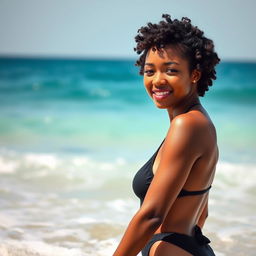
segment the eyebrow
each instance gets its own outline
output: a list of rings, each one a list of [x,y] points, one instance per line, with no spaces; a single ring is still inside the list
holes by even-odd
[[[174,64],[179,65],[179,63],[175,62],[165,62],[164,65],[169,65]],[[145,63],[145,65],[151,66],[155,66],[154,65],[153,63]]]

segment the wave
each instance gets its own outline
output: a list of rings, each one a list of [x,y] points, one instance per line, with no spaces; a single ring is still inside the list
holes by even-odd
[[[53,187],[56,182],[68,187],[81,185],[89,190],[96,190],[102,187],[113,185],[113,189],[117,189],[119,185],[114,183],[121,179],[128,180],[133,176],[129,170],[134,169],[135,162],[132,163],[123,157],[114,158],[107,161],[97,160],[92,156],[86,155],[82,156],[52,153],[21,153],[11,150],[1,149],[0,166],[0,173],[3,175],[15,175],[25,181],[37,182],[47,184],[46,186]],[[227,188],[238,191],[237,193],[232,193],[232,195],[245,193],[254,191],[256,176],[256,163],[236,163],[221,161],[217,164],[216,179],[216,186],[221,189]]]
[[[104,99],[113,100],[117,99],[122,101],[133,102],[144,102],[145,94],[143,87],[142,78],[138,74],[138,68],[134,68],[134,61],[110,60],[68,60],[26,59],[0,59],[0,93],[2,102],[8,103],[5,99],[20,101],[24,100],[35,101],[63,99],[64,100],[95,100]],[[237,102],[237,101],[255,100],[256,96],[256,82],[255,77],[256,63],[224,63],[218,65],[218,78],[215,83],[214,88],[210,88],[210,98],[219,99],[219,97]]]
[[[134,172],[139,165],[138,160],[130,161],[125,156],[106,160],[100,159],[98,155],[80,154],[60,154],[54,153],[20,152],[1,148],[0,164],[0,193],[2,210],[0,214],[0,256],[48,256],[53,255],[86,256],[95,255],[102,256],[111,255],[116,247],[117,243],[127,224],[138,208],[139,202],[132,193],[131,182]],[[220,161],[217,166],[215,179],[211,189],[209,203],[210,213],[206,228],[206,235],[209,227],[211,231],[210,237],[219,255],[224,251],[229,255],[240,255],[229,250],[229,246],[234,248],[233,243],[244,250],[246,255],[251,255],[254,242],[255,218],[254,214],[255,204],[255,198],[256,164],[250,163],[239,163]]]
[[[3,256],[53,256],[51,255],[58,256],[85,256],[85,254],[79,249],[71,249],[55,245],[51,245],[41,241],[24,241],[6,240],[2,240],[0,243],[0,255]]]

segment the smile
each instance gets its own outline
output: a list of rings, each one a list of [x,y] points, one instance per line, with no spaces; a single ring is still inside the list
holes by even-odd
[[[171,94],[171,91],[153,91],[153,98],[157,100],[161,100],[167,97]]]

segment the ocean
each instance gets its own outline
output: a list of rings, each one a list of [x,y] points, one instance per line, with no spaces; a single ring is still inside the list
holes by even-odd
[[[128,223],[140,205],[132,191],[131,184],[133,176],[155,151],[165,136],[169,125],[168,112],[156,108],[145,92],[142,77],[138,75],[138,68],[134,66],[134,60],[102,60],[96,59],[86,60],[6,58],[0,58],[0,236],[0,256],[111,256]],[[209,215],[203,231],[210,239],[217,256],[254,256],[256,247],[256,217],[255,213],[256,177],[256,63],[238,62],[222,62],[217,69],[218,78],[212,87],[201,100],[217,129],[220,157],[217,167],[216,176],[210,193],[209,206]]]

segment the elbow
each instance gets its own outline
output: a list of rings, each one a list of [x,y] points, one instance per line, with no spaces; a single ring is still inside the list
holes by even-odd
[[[149,230],[153,230],[154,231],[162,224],[164,219],[163,216],[160,215],[155,213],[155,211],[151,210],[152,211],[142,210],[141,211],[140,213],[142,221],[145,222]]]
[[[160,226],[163,222],[161,218],[159,217],[150,217],[148,220],[150,228],[150,230],[152,229],[154,231],[160,227]]]

